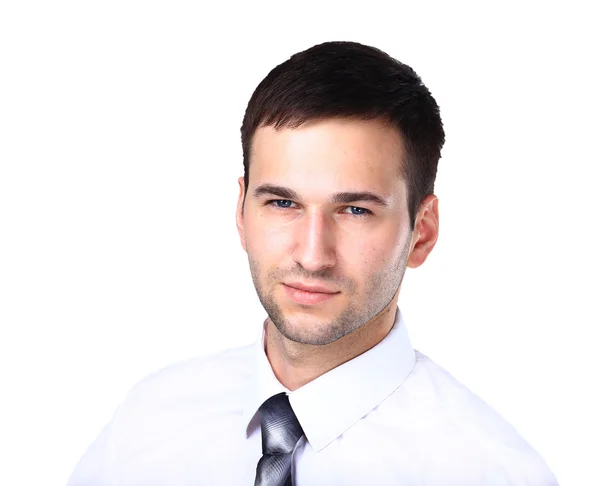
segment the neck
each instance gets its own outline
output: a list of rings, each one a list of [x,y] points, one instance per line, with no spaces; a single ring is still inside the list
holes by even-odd
[[[281,384],[291,391],[299,388],[331,370],[369,350],[385,338],[394,325],[397,298],[394,298],[383,311],[351,333],[327,345],[314,345],[299,343],[290,340],[281,334],[271,320],[267,319],[265,332],[266,336],[266,353],[274,373]]]

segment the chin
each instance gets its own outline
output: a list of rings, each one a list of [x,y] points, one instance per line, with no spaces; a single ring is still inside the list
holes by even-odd
[[[275,319],[271,319],[281,334],[288,339],[295,342],[314,345],[324,345],[329,344],[341,338],[353,330],[345,325],[339,318],[316,315],[309,309],[308,311],[298,310],[300,311],[283,312],[283,314]]]

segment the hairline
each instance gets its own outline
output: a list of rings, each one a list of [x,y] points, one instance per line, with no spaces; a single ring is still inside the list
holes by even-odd
[[[350,122],[355,121],[379,121],[385,126],[393,129],[399,137],[402,149],[398,162],[399,166],[399,175],[403,181],[407,186],[407,190],[410,191],[410,182],[407,178],[410,163],[414,163],[414,157],[407,138],[401,129],[394,122],[389,116],[379,115],[356,114],[356,115],[323,116],[307,117],[295,117],[285,120],[285,117],[279,117],[271,122],[261,121],[252,132],[248,140],[247,163],[247,179],[249,183],[249,176],[254,143],[254,138],[257,131],[261,128],[266,128],[270,127],[277,131],[285,129],[297,129],[304,125],[312,123],[317,123],[330,120],[338,120]],[[248,191],[247,185],[244,192]],[[411,195],[407,193],[407,199]]]

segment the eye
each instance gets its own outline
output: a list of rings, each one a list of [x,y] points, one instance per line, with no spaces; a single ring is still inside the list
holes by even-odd
[[[358,207],[354,206],[349,206],[344,209],[344,213],[350,214],[356,216],[365,216],[370,215],[373,213],[371,211],[365,208]]]
[[[287,209],[292,207],[294,203],[290,200],[282,199],[278,199],[280,200],[273,200],[267,201],[266,205],[271,205],[276,207],[277,208]]]

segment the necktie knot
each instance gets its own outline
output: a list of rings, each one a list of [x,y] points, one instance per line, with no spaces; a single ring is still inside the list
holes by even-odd
[[[292,453],[298,441],[303,436],[303,430],[290,404],[289,399],[286,393],[280,393],[269,398],[259,407],[261,427],[263,456],[257,466],[256,486],[275,486],[291,484],[291,459]]]
[[[280,393],[271,397],[263,403],[259,409],[260,413],[262,434],[263,454],[268,454],[281,453],[279,454],[291,453],[299,439],[304,434],[301,426],[290,404],[288,396],[284,393]]]

